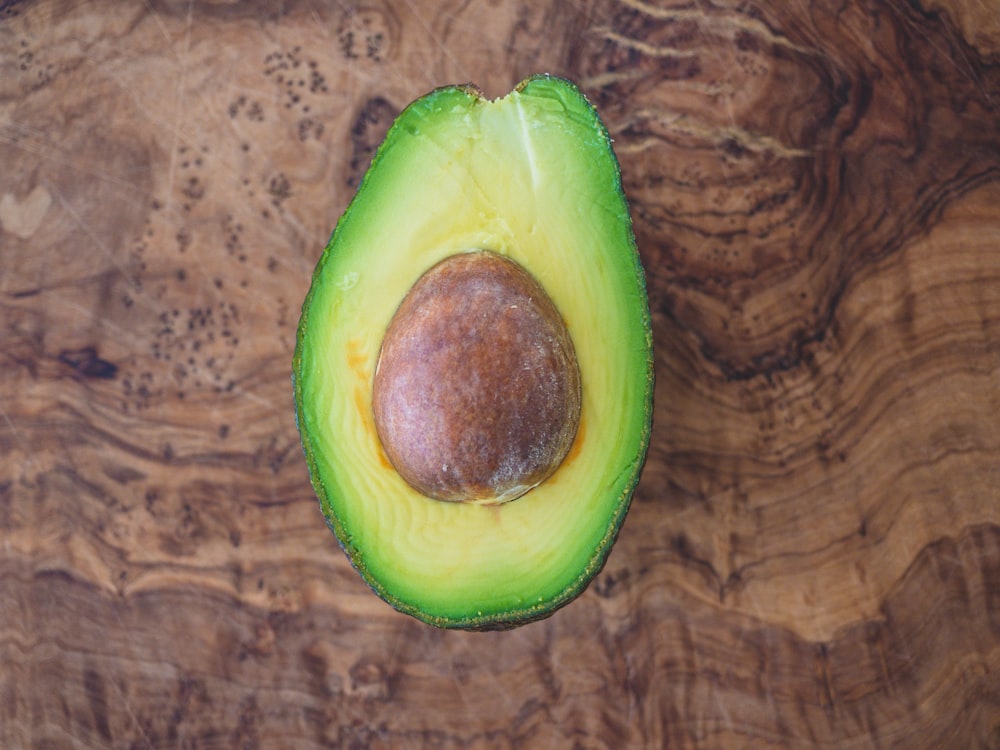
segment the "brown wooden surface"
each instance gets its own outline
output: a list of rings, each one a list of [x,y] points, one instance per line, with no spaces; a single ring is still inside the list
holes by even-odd
[[[1000,8],[977,0],[847,3],[459,2],[38,2],[0,2],[0,747],[11,748],[1000,747]],[[293,421],[289,376],[296,318],[315,261],[390,120],[408,101],[440,84],[474,81],[495,97],[538,70],[574,78],[599,108],[614,136],[648,274],[657,349],[655,428],[649,462],[618,544],[592,588],[553,618],[507,633],[438,632],[394,612],[364,588],[325,527],[310,488]]]

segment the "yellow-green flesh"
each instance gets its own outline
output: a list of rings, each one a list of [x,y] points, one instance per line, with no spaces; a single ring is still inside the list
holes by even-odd
[[[396,607],[434,624],[467,627],[534,619],[577,595],[600,568],[625,513],[648,443],[652,384],[650,328],[645,290],[617,167],[605,130],[575,86],[559,79],[538,76],[502,99],[489,102],[468,88],[439,89],[413,104],[399,116],[323,256],[304,306],[294,366],[298,422],[314,484],[324,512],[350,559],[374,589]],[[448,255],[485,248],[515,259],[542,284],[562,314],[577,351],[583,390],[580,431],[570,454],[554,475],[519,500],[493,507],[436,501],[418,494],[396,472],[382,453],[371,413],[371,387],[382,336],[402,298],[426,270]]]

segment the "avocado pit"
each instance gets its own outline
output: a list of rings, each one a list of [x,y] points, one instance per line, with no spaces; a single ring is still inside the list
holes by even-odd
[[[479,250],[450,256],[428,270],[407,293],[386,330],[375,372],[372,396],[375,427],[386,455],[403,479],[424,495],[438,500],[495,504],[514,500],[552,475],[568,452],[577,432],[581,406],[581,381],[573,344],[560,313],[541,285],[518,263],[492,252]]]

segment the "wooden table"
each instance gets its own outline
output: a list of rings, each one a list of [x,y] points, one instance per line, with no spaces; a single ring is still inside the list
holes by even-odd
[[[4,748],[1000,747],[1000,10],[991,2],[675,3],[640,0],[505,3],[184,1],[0,2],[0,745]],[[395,612],[365,589],[326,528],[311,490],[294,423],[289,376],[295,326],[313,266],[391,120],[408,101],[441,84],[473,81],[495,97],[536,71],[575,79],[599,109],[614,137],[649,283],[657,353],[655,427],[648,463],[627,522],[603,572],[581,598],[548,620],[505,633],[439,632]]]

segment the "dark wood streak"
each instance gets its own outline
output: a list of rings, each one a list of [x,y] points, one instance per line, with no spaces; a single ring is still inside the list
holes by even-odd
[[[99,357],[94,347],[85,347],[75,350],[63,350],[58,356],[59,361],[67,365],[80,375],[87,378],[114,379],[118,369],[115,364]]]
[[[355,118],[350,131],[351,149],[352,153],[350,162],[351,174],[347,183],[353,187],[358,186],[369,166],[376,150],[383,140],[392,122],[399,113],[399,109],[395,107],[383,98],[376,97],[366,101]]]
[[[626,188],[632,197],[654,305],[701,340],[701,353],[734,379],[798,367],[805,349],[827,336],[843,291],[863,266],[900,250],[935,224],[946,205],[1000,178],[1000,119],[992,98],[1000,85],[1000,68],[968,44],[939,18],[895,5],[866,7],[862,3],[834,16],[817,7],[811,17],[814,27],[771,31],[782,26],[730,11],[696,20],[659,20],[630,8],[608,17],[608,32],[646,46],[627,50],[630,78],[598,87],[592,94],[605,111],[625,163]],[[670,83],[676,67],[676,58],[705,61],[687,76],[704,89],[763,78],[775,96],[759,99],[760,111],[739,112],[747,121],[735,121],[712,94],[685,97],[681,107],[675,106]],[[588,76],[621,66],[622,46],[604,42],[582,61]],[[716,49],[705,44],[714,34],[748,24],[735,48]],[[691,160],[681,156],[692,147],[722,154],[722,159],[691,172]],[[766,315],[759,311],[776,292],[790,300],[783,313]],[[660,155],[629,165],[628,148],[652,140],[645,153]],[[680,116],[698,124],[694,131],[662,125],[662,120]],[[719,310],[704,318],[703,296]],[[734,75],[720,66],[730,60],[740,73]],[[715,209],[713,204],[738,206],[737,210]],[[643,51],[648,47],[662,51],[663,57]],[[730,124],[745,132],[727,134]],[[808,82],[801,89],[787,80]]]

